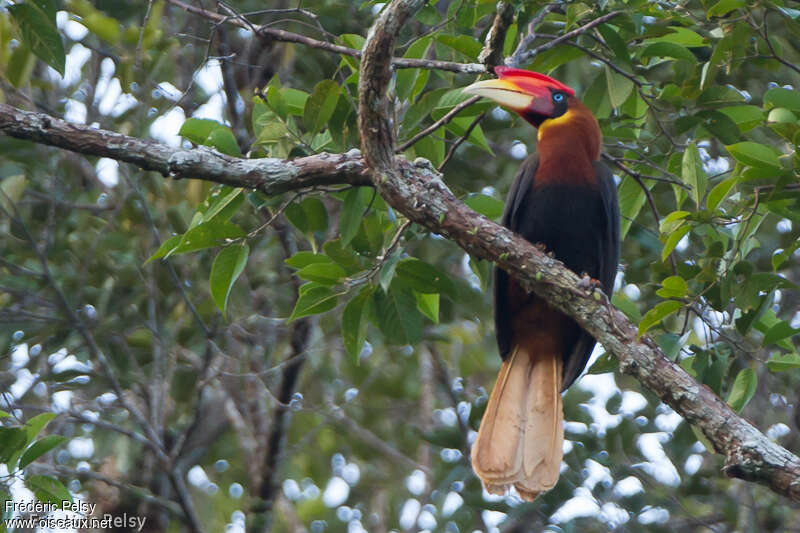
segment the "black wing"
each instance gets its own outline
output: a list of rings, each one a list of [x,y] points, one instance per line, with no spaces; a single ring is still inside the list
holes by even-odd
[[[531,190],[534,177],[538,167],[538,154],[531,154],[522,164],[507,194],[503,216],[501,221],[502,225],[518,233],[519,223],[517,216],[520,212],[519,207],[525,197]],[[494,298],[494,312],[496,335],[500,356],[505,360],[511,348],[512,336],[512,318],[509,314],[510,308],[507,301],[508,297],[509,277],[507,273],[496,266],[495,271]]]
[[[599,161],[594,163],[603,207],[605,227],[601,229],[598,268],[596,279],[601,282],[604,293],[610,298],[612,294],[619,261],[620,249],[620,218],[616,186],[611,172],[605,164]],[[563,390],[568,387],[581,375],[597,341],[590,335],[581,329],[579,337],[569,354],[565,356],[563,375]]]

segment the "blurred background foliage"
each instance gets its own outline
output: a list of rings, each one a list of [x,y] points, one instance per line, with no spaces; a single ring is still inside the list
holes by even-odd
[[[37,413],[58,413],[43,433],[60,437],[30,465],[9,454],[0,483],[7,498],[50,497],[62,489],[36,490],[43,476],[56,476],[73,495],[100,505],[101,512],[146,515],[148,531],[183,531],[193,511],[206,531],[597,531],[798,531],[798,507],[760,486],[727,479],[697,432],[636,382],[615,372],[615,361],[598,349],[592,371],[565,395],[566,462],[558,486],[532,504],[484,494],[468,463],[468,450],[499,364],[491,322],[490,265],[467,256],[454,244],[407,223],[369,189],[323,188],[270,197],[193,180],[175,181],[128,166],[0,136],[0,327],[3,433],[17,452],[34,442]],[[614,302],[675,359],[781,445],[798,450],[800,227],[800,92],[800,6],[793,2],[610,0],[602,2],[512,2],[514,15],[503,50],[510,56],[534,21],[538,45],[616,9],[623,14],[535,57],[524,67],[551,75],[574,87],[601,122],[608,162],[617,175],[625,236]],[[28,1],[0,7],[0,100],[11,105],[177,146],[208,145],[230,155],[289,158],[356,148],[357,59],[253,33],[250,23],[292,32],[358,49],[383,3],[279,0],[197,4],[230,18],[221,24],[182,9],[179,2]],[[497,220],[510,182],[524,155],[535,150],[536,134],[524,121],[481,101],[406,148],[404,144],[466,99],[458,91],[476,77],[437,69],[398,69],[393,83],[399,140],[409,158],[423,157],[442,170],[446,184],[473,208]],[[427,4],[401,34],[396,56],[476,63],[496,10],[495,1],[441,0]]]

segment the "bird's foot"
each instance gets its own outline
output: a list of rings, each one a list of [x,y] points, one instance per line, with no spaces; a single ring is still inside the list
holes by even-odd
[[[602,283],[598,280],[591,277],[587,274],[583,274],[585,275],[577,282],[577,287],[587,292],[591,295],[597,290],[602,288]]]

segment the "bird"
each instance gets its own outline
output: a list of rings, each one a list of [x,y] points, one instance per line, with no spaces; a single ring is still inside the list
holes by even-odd
[[[523,162],[509,190],[501,224],[547,251],[594,288],[600,287],[610,298],[619,261],[620,229],[618,200],[613,174],[601,160],[602,134],[596,119],[570,87],[546,75],[522,69],[500,66],[493,68],[497,78],[479,81],[464,88],[463,93],[485,97],[509,109],[537,128],[537,151]],[[517,280],[500,268],[495,268],[494,311],[496,337],[502,364],[471,450],[472,467],[489,493],[504,494],[513,486],[522,499],[530,501],[557,485],[563,456],[563,411],[561,394],[580,376],[597,341],[574,321],[533,293],[528,293]]]

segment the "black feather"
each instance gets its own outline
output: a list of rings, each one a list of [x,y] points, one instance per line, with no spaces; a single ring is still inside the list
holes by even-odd
[[[533,243],[542,243],[548,251],[579,275],[587,274],[601,282],[603,290],[610,297],[619,259],[619,211],[615,184],[610,170],[601,162],[594,162],[596,179],[587,184],[584,177],[563,176],[556,182],[552,181],[537,187],[535,178],[538,167],[538,156],[534,154],[523,163],[508,193],[502,224]],[[505,271],[496,267],[494,292],[496,334],[500,355],[505,360],[511,350],[513,341],[513,316],[517,311],[511,307],[509,291],[517,289]],[[570,325],[562,331],[565,345],[564,358],[563,389],[567,388],[582,373],[596,341],[571,320]],[[531,305],[536,297],[529,294],[524,305]]]

